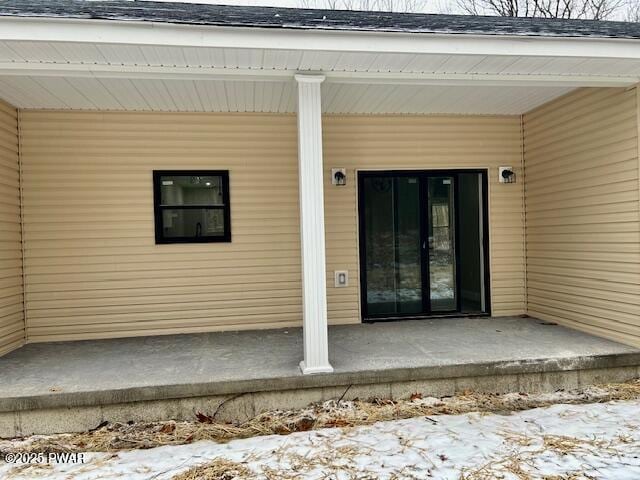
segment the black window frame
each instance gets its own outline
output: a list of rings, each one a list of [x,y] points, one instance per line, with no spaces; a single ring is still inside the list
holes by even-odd
[[[231,242],[230,194],[229,170],[153,170],[154,205],[155,239],[156,244],[195,243],[210,243]],[[213,205],[161,205],[161,180],[163,176],[214,176],[221,177],[222,183],[222,189],[223,205],[219,206]],[[224,235],[220,236],[182,237],[166,237],[163,232],[163,217],[162,213],[166,209],[178,210],[199,209],[223,210],[224,219]]]

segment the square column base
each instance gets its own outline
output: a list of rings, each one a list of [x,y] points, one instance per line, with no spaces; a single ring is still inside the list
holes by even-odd
[[[334,369],[330,364],[327,364],[322,366],[310,367],[306,367],[304,360],[300,362],[300,367],[303,374],[307,375],[314,374],[329,373],[333,373]]]

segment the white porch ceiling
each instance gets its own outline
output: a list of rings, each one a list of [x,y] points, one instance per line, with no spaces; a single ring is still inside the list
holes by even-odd
[[[266,81],[173,80],[103,78],[81,78],[6,76],[0,78],[0,96],[17,107],[27,109],[127,110],[144,111],[227,112],[267,112],[292,113],[296,111],[296,87],[293,81],[270,82]],[[357,84],[326,83],[322,88],[322,104],[324,113],[367,114],[397,113],[414,114],[444,113],[465,114],[520,114],[569,91],[571,87],[535,87],[472,86]]]
[[[0,40],[0,97],[20,108],[31,109],[129,110],[140,111],[285,112],[296,112],[296,91],[292,76],[297,72],[323,72],[328,78],[322,86],[324,113],[473,114],[522,114],[579,86],[630,86],[640,80],[640,59],[626,58],[445,54],[348,52],[281,49],[194,47]]]

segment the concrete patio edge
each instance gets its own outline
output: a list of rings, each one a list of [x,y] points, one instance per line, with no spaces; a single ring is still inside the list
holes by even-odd
[[[352,371],[324,374],[258,378],[243,380],[225,380],[206,382],[134,387],[119,389],[90,390],[75,392],[53,392],[49,394],[15,397],[0,397],[0,412],[14,412],[30,410],[111,405],[125,403],[240,394],[258,392],[278,391],[389,383],[491,376],[561,372],[640,366],[640,351],[618,354],[585,356],[565,358],[551,358],[456,364],[451,365]]]

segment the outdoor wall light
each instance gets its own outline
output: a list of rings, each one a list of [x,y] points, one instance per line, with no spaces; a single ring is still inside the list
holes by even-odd
[[[500,166],[499,169],[499,183],[515,183],[516,177],[513,167],[509,166]]]
[[[331,171],[332,184],[338,186],[342,186],[346,185],[346,169],[344,168],[332,168]]]

